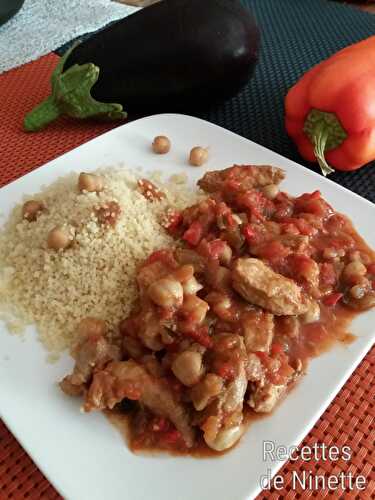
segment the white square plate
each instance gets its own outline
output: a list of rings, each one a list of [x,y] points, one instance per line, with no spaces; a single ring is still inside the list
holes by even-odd
[[[299,444],[334,397],[373,343],[375,336],[375,310],[361,315],[353,324],[351,331],[359,336],[350,346],[338,346],[326,354],[312,361],[307,375],[289,395],[272,416],[256,421],[236,448],[222,457],[206,459],[166,456],[137,456],[130,452],[119,434],[100,413],[84,414],[79,413],[80,402],[63,394],[55,384],[73,365],[67,354],[55,365],[47,365],[45,353],[30,329],[24,342],[6,332],[4,326],[0,324],[0,413],[4,421],[43,472],[66,499],[73,500],[192,500],[243,500],[255,497],[259,490],[259,478],[270,468],[274,474],[283,463],[262,460],[262,440],[272,440],[277,445],[289,446]],[[130,168],[156,169],[171,173],[186,172],[193,184],[207,170],[223,168],[235,163],[272,164],[284,168],[288,174],[283,188],[293,194],[320,189],[325,198],[338,210],[349,215],[360,233],[371,246],[375,247],[374,205],[340,186],[269,150],[217,126],[189,116],[166,114],[145,118],[117,128],[85,144],[12,183],[0,189],[0,212],[6,215],[23,194],[30,194],[69,171],[89,171],[99,167],[125,163]],[[210,146],[210,158],[203,168],[187,167],[187,152],[195,145]],[[154,155],[150,150],[151,139],[160,133],[171,137],[172,151],[166,156]]]

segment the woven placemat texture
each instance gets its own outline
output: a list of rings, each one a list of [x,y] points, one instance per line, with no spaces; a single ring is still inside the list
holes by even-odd
[[[284,124],[284,98],[289,88],[311,67],[343,47],[375,34],[375,16],[344,5],[324,0],[243,0],[244,4],[251,8],[256,17],[262,36],[260,58],[254,77],[240,94],[223,105],[208,112],[199,114],[203,118],[223,126],[238,134],[248,138],[308,167],[318,171],[318,168],[307,163],[301,158],[285,131]],[[353,173],[335,173],[329,178],[374,202],[375,202],[375,163]]]
[[[313,1],[287,0],[248,0],[253,6],[263,31],[262,63],[258,66],[255,78],[243,93],[226,104],[201,116],[265,145],[293,159],[299,159],[282,129],[282,97],[287,87],[311,64],[341,47],[375,32],[375,18],[338,6]],[[292,474],[311,471],[315,474],[337,474],[341,472],[365,475],[368,483],[365,492],[343,493],[342,498],[375,499],[375,456],[374,452],[375,428],[375,348],[367,356],[302,443],[310,446],[317,442],[329,445],[349,445],[353,451],[351,462],[288,462],[280,472],[284,478],[285,490],[264,493],[258,497],[277,499],[340,498],[340,492],[291,490]],[[49,93],[48,78],[58,57],[52,54],[0,76],[0,130],[1,152],[0,186],[111,128],[111,124],[83,124],[67,120],[53,125],[41,134],[26,135],[22,130],[22,115]],[[0,500],[15,499],[54,499],[61,498],[33,463],[4,425],[0,421]],[[374,199],[374,168],[368,167],[354,174],[335,174],[337,180],[370,199]],[[303,28],[303,19],[313,19],[311,27]],[[318,5],[327,9],[323,14],[318,12]],[[289,51],[285,51],[286,40],[289,40]],[[299,68],[291,70],[291,61]],[[264,64],[273,70],[265,71]],[[310,64],[305,63],[305,57],[310,59]]]

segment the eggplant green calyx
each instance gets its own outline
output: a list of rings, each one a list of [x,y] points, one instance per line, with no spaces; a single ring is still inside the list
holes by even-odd
[[[309,113],[306,119],[303,130],[314,146],[314,153],[324,176],[326,176],[335,171],[327,162],[325,158],[325,152],[340,146],[347,137],[347,133],[334,113],[324,112],[313,108]]]
[[[51,80],[52,94],[38,105],[24,117],[24,127],[26,131],[31,132],[39,131],[45,127],[60,116],[65,115],[79,119],[98,118],[108,120],[120,120],[127,118],[127,113],[123,111],[122,105],[114,103],[103,103],[96,100],[91,96],[91,90],[93,86],[98,80],[100,71],[99,67],[91,63],[87,63],[82,65],[76,64],[64,72],[63,70],[65,62],[78,43],[76,43],[66,52],[57,65],[52,75]]]

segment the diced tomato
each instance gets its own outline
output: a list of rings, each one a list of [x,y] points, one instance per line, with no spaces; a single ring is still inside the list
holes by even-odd
[[[317,229],[310,225],[305,219],[301,218],[296,218],[295,220],[295,224],[302,235],[305,235],[310,236],[317,233]]]
[[[226,214],[226,219],[229,227],[234,227],[238,224],[235,221],[235,220],[232,213],[230,212]]]
[[[268,201],[262,193],[258,191],[254,190],[250,190],[243,192],[239,193],[236,197],[236,204],[238,208],[249,211],[250,218],[254,218],[261,221],[264,220],[263,212],[266,206]]]
[[[355,245],[355,241],[351,237],[347,235],[348,236],[342,235],[344,236],[334,238],[329,241],[329,246],[335,249],[339,250],[343,249],[344,250],[352,249]]]
[[[182,237],[182,239],[189,243],[192,246],[197,246],[199,243],[203,235],[203,229],[202,224],[198,221],[194,221],[190,226],[184,233]]]
[[[168,214],[168,219],[165,228],[169,234],[174,235],[179,227],[180,227],[183,220],[183,218],[181,212],[171,212],[173,213]]]
[[[222,254],[226,248],[227,247],[227,243],[220,239],[215,239],[215,240],[208,242],[207,247],[208,245],[208,252],[210,257],[216,259],[218,259]]]
[[[321,192],[318,190],[315,191],[311,193],[305,193],[301,195],[295,199],[295,203],[297,206],[302,205],[306,202],[313,200],[316,200],[321,198]]]
[[[306,193],[295,199],[295,211],[300,212],[311,213],[320,217],[324,217],[328,215],[332,210],[322,197],[320,191],[315,191],[312,193]]]
[[[234,379],[236,374],[236,370],[234,366],[230,363],[228,362],[226,363],[221,363],[216,369],[216,373],[225,380],[229,381]]]
[[[343,296],[343,294],[338,292],[334,292],[324,297],[323,302],[325,306],[331,307],[335,306],[341,299]]]
[[[255,353],[257,356],[262,362],[262,363],[267,362],[268,358],[269,360],[269,355],[266,353],[262,351],[256,351]]]
[[[347,220],[344,215],[338,214],[333,214],[326,222],[326,228],[329,233],[335,233],[342,230],[345,226],[347,224]]]
[[[296,235],[300,234],[300,232],[298,228],[295,224],[291,223],[283,223],[282,222],[281,227],[282,234],[291,234]]]
[[[252,243],[255,235],[256,234],[254,229],[252,225],[250,224],[246,224],[242,226],[242,233],[248,243]]]
[[[320,264],[320,283],[324,286],[332,286],[336,284],[337,277],[336,276],[336,272],[332,263],[324,263]]]
[[[157,432],[166,432],[169,428],[170,430],[170,424],[168,420],[166,418],[162,417],[156,417],[152,420],[151,425],[151,427],[152,431]]]
[[[375,275],[375,263],[373,263],[367,266],[367,272],[372,275]]]
[[[284,350],[282,345],[278,343],[273,343],[271,347],[271,353],[272,355],[276,355],[279,354],[284,353]]]
[[[229,179],[225,182],[224,187],[224,191],[228,190],[229,191],[238,191],[241,187],[241,183],[235,180]]]
[[[163,250],[158,250],[152,253],[146,260],[143,266],[153,263],[157,261],[161,261],[167,264],[175,263],[173,256],[171,251],[167,249],[161,249]]]
[[[307,341],[311,343],[319,345],[320,343],[324,341],[328,334],[327,330],[323,324],[319,323],[310,323],[312,324],[308,324],[304,325],[303,330],[304,335]]]
[[[165,432],[163,436],[163,441],[168,444],[171,445],[177,443],[182,437],[181,433],[176,429],[172,429],[172,430]]]
[[[299,278],[303,278],[310,282],[317,278],[318,270],[317,266],[314,260],[309,257],[305,255],[299,254],[293,254],[288,259],[290,263],[291,270],[293,275],[295,275]]]
[[[297,232],[294,232],[294,234],[300,234],[309,236],[317,233],[317,229],[312,226],[303,218],[302,217],[298,218],[289,217],[285,217],[280,220],[281,224],[282,222],[282,227],[287,224],[295,226],[297,228]],[[285,232],[292,232],[292,230],[290,231],[282,231]]]
[[[257,253],[260,258],[268,260],[272,263],[275,263],[280,261],[287,257],[290,254],[291,250],[285,246],[278,240],[274,240],[270,242],[267,242],[259,248]]]

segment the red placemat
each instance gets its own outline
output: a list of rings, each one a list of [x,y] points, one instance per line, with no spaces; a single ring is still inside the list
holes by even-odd
[[[316,442],[328,446],[349,446],[352,451],[351,460],[346,462],[342,459],[335,462],[321,460],[288,462],[279,472],[283,483],[283,489],[266,491],[257,497],[275,499],[339,498],[368,499],[375,498],[375,455],[374,451],[375,435],[375,347],[367,356],[300,446],[313,446]],[[112,128],[111,124],[85,124],[66,120],[55,124],[40,134],[25,134],[22,129],[23,115],[49,93],[49,76],[57,60],[57,56],[50,54],[34,62],[0,76],[0,147],[1,153],[0,186],[9,182],[84,142]],[[61,499],[59,495],[41,473],[0,420],[0,499]],[[302,490],[297,479],[310,474],[314,477],[322,475],[329,476],[350,473],[354,476],[363,475],[368,485],[364,491],[322,490]],[[293,478],[297,487],[293,490]],[[249,474],[251,474],[251,464],[249,464]]]

